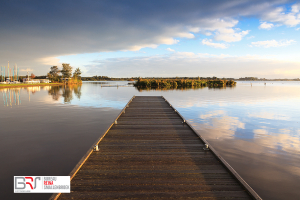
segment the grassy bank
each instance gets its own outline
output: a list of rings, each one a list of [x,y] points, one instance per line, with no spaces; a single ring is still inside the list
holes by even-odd
[[[62,82],[43,83],[39,83],[27,84],[23,83],[15,84],[0,84],[0,88],[12,88],[25,87],[42,86],[50,86],[63,85],[67,84],[68,85],[81,85],[82,83],[83,82],[79,79],[70,79],[70,80]]]
[[[219,79],[215,80],[209,80],[181,79],[141,79],[141,78],[133,85],[139,88],[161,88],[172,89],[177,88],[206,87],[219,87],[232,86],[236,85],[236,82],[232,80],[223,80]]]
[[[72,85],[71,84],[73,85],[74,84],[82,84],[82,81],[83,80],[74,78],[69,80],[65,83],[68,84]]]
[[[26,87],[41,86],[51,86],[60,85],[64,85],[64,83],[42,83],[26,84],[21,83],[19,84],[0,84],[0,88],[11,88]]]

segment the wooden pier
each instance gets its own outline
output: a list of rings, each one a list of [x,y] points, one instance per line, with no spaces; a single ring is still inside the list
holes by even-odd
[[[136,96],[131,99],[111,126],[94,145],[99,145],[99,151],[94,151],[92,147],[71,172],[71,193],[53,194],[51,199],[261,199],[256,193],[212,147],[204,148],[207,143],[172,106],[167,100],[160,96]]]

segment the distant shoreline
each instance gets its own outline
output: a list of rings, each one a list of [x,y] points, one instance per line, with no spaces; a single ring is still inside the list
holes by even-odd
[[[300,80],[294,80],[288,79],[284,80],[284,79],[275,80],[269,79],[271,80],[265,79],[267,80],[244,80],[234,79],[234,81],[271,81],[275,82],[286,81],[300,81]]]
[[[201,80],[205,79],[206,80],[224,80],[243,81],[300,81],[300,79],[296,78],[297,79],[251,79],[245,79],[227,78],[215,78],[215,79],[208,77],[209,78],[201,77],[200,78]],[[139,79],[135,77],[131,80],[130,80],[127,78],[119,78],[101,79],[92,79],[92,77],[83,77],[85,78],[81,80],[84,82],[103,81],[136,81]],[[178,77],[180,78],[174,77],[144,77],[141,79],[151,79],[158,80],[175,79],[194,80],[198,80],[198,78],[196,77]]]

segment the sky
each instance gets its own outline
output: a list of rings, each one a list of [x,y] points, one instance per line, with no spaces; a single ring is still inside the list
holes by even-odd
[[[74,69],[80,67],[83,76],[136,77],[198,77],[210,77],[214,76],[232,78],[247,77],[270,78],[300,78],[300,1],[276,0],[225,0],[153,0],[149,1],[131,0],[103,0],[99,1],[89,0],[54,0],[50,1],[30,0],[11,0],[1,2],[0,11],[0,66],[7,66],[9,61],[11,67],[17,64],[21,75],[27,74],[27,70],[36,75],[46,75],[50,70],[50,66],[57,66],[61,69],[62,63],[69,63]]]

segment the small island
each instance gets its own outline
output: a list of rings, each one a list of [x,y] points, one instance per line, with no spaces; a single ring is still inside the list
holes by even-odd
[[[190,88],[211,87],[218,87],[235,86],[236,82],[232,80],[221,79],[217,79],[217,78],[209,80],[210,79],[199,79],[201,78],[195,79],[145,79],[139,78],[134,84],[135,87],[140,88],[164,89],[169,89],[186,88]]]

